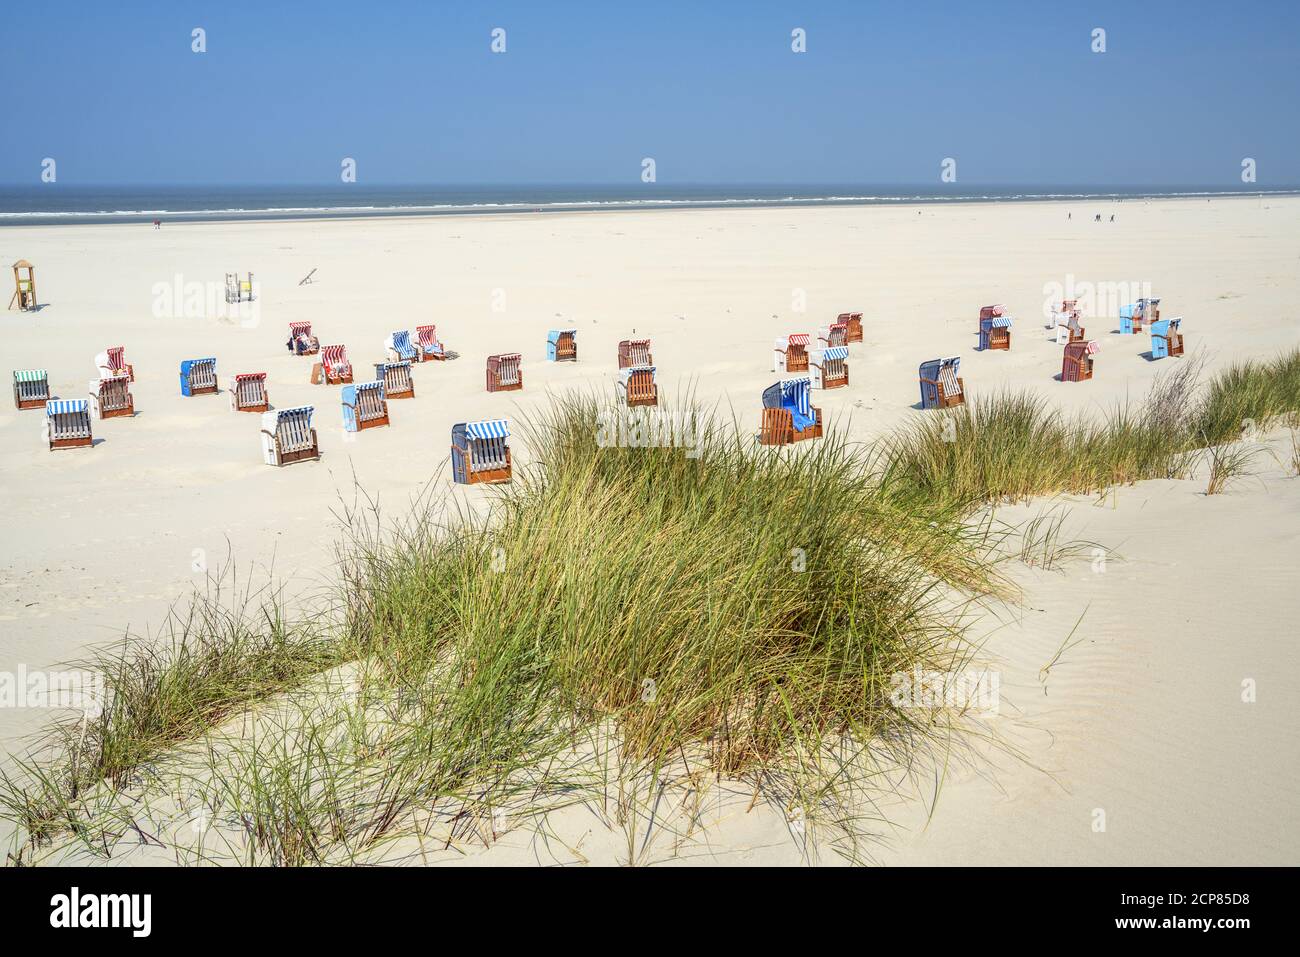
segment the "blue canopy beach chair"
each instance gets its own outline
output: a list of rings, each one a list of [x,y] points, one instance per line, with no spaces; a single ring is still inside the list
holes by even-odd
[[[451,464],[453,481],[459,484],[497,483],[510,482],[512,469],[510,449],[508,443],[509,431],[507,419],[498,419],[459,423],[452,428]]]
[[[92,447],[93,442],[89,403],[85,398],[74,400],[50,400],[45,403],[45,417],[44,432],[50,451],[61,448]]]
[[[364,383],[344,385],[341,392],[344,429],[349,432],[356,432],[373,427],[390,425],[383,381],[373,381]]]
[[[958,376],[960,360],[959,356],[926,361],[919,367],[921,402],[923,409],[946,408],[964,403],[964,380]]]
[[[811,405],[811,381],[807,376],[780,381],[765,389],[762,398],[763,408],[762,423],[759,439],[761,445],[784,445],[808,439],[822,437],[822,417],[820,409]]]
[[[216,358],[210,357],[182,361],[180,365],[180,388],[183,396],[192,396],[218,393]]]
[[[547,360],[552,361],[576,361],[577,357],[576,337],[577,329],[549,330],[547,341]]]

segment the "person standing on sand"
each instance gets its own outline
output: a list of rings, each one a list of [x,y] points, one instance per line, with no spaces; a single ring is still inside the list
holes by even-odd
[[[153,222],[153,226],[155,230],[160,229],[161,225],[160,219],[154,219]]]

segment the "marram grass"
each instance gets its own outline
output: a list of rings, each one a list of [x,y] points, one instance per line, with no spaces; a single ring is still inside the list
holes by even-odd
[[[689,401],[681,409],[695,419],[695,448],[602,448],[598,418],[610,410],[591,396],[565,396],[521,431],[534,460],[512,485],[493,490],[491,519],[436,511],[425,498],[394,528],[372,508],[344,511],[352,535],[340,552],[339,615],[289,621],[275,595],[231,612],[204,598],[165,644],[133,642],[99,659],[111,694],[102,716],[67,727],[0,779],[0,814],[20,829],[11,860],[24,864],[63,834],[99,855],[137,824],[125,798],[105,812],[105,794],[125,793],[140,769],[185,745],[207,749],[197,776],[208,797],[243,822],[242,858],[253,864],[349,862],[439,813],[461,832],[505,804],[527,811],[561,800],[601,801],[610,790],[630,795],[671,768],[742,779],[810,817],[851,822],[876,758],[903,760],[947,734],[960,717],[895,708],[889,680],[897,672],[961,670],[973,653],[964,633],[966,603],[1011,596],[999,575],[990,523],[967,524],[982,505],[1185,474],[1197,451],[1300,410],[1300,352],[1276,360],[1233,367],[1199,390],[1194,362],[1178,366],[1146,398],[1099,421],[1065,417],[1023,394],[994,394],[948,414],[918,416],[912,426],[869,447],[849,446],[835,435],[786,450],[766,449]],[[222,725],[260,701],[264,707],[350,661],[358,688],[294,710],[283,731],[205,744]],[[603,777],[574,758],[595,755]]]

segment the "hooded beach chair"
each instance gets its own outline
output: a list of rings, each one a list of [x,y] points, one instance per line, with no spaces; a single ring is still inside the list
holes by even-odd
[[[922,409],[946,408],[963,404],[965,399],[964,390],[964,380],[958,376],[960,357],[950,357],[928,361],[922,364],[919,369],[919,378]]]
[[[84,399],[76,400],[50,400],[45,403],[45,416],[44,433],[50,449],[81,447],[91,447],[93,443],[89,405],[88,401]]]
[[[847,345],[847,324],[838,321],[818,330],[818,346],[823,349]]]
[[[1061,382],[1075,382],[1088,380],[1093,377],[1094,356],[1100,349],[1099,344],[1093,340],[1086,342],[1071,342],[1066,345],[1064,350]]]
[[[185,360],[180,363],[180,387],[182,396],[193,396],[211,394],[217,394],[218,390],[216,359],[210,357]]]
[[[549,330],[547,341],[547,359],[551,361],[577,361],[576,329]]]
[[[517,353],[490,355],[487,360],[486,371],[486,388],[488,392],[510,391],[522,389],[521,355]]]
[[[980,320],[1000,317],[1006,314],[1006,306],[1002,304],[996,304],[981,307],[979,315]]]
[[[121,416],[134,416],[133,398],[130,392],[130,379],[123,374],[89,381],[90,406],[95,417],[102,419]]]
[[[622,369],[618,371],[619,401],[630,407],[645,406],[657,406],[657,387],[655,367],[647,365]]]
[[[1142,330],[1142,313],[1140,308],[1135,302],[1121,307],[1119,312],[1120,334],[1133,334]]]
[[[269,410],[269,398],[266,388],[266,373],[262,372],[235,374],[229,381],[230,410],[237,411],[262,413]]]
[[[760,445],[785,445],[822,436],[822,417],[820,409],[811,405],[810,389],[812,384],[807,376],[780,381],[767,388],[762,395],[763,408],[761,429],[759,437]]]
[[[1081,325],[1077,315],[1070,315],[1065,323],[1056,327],[1056,343],[1063,345],[1074,342],[1084,341],[1085,335],[1085,330]]]
[[[414,398],[415,394],[410,361],[403,360],[396,362],[375,363],[375,377],[384,383],[386,399]]]
[[[447,358],[443,344],[437,339],[436,326],[432,325],[416,326],[417,342],[417,348],[419,352],[421,361],[437,360],[441,361]]]
[[[123,346],[107,347],[107,349],[95,357],[95,363],[99,376],[103,378],[120,375],[125,375],[134,382],[133,366],[125,361]]]
[[[1010,350],[1011,344],[1011,331],[1013,320],[1010,316],[1001,315],[999,316],[981,318],[979,326],[979,347],[980,351],[991,350]]]
[[[358,432],[368,428],[390,425],[384,386],[382,380],[351,385],[345,385],[341,392],[344,429],[349,432]]]
[[[1157,359],[1169,356],[1183,356],[1183,339],[1180,331],[1181,317],[1168,320],[1161,320],[1152,323],[1150,328],[1151,336],[1151,359]]]
[[[862,313],[841,313],[837,318],[837,322],[845,323],[846,329],[846,343],[863,342],[862,317]]]
[[[785,336],[777,338],[774,343],[773,364],[773,371],[786,373],[795,372],[806,372],[808,368],[808,347],[810,335],[806,333]]]
[[[406,361],[411,362],[418,362],[421,358],[420,354],[410,340],[410,334],[408,330],[398,330],[389,334],[385,341],[386,357],[392,362]]]
[[[50,398],[47,370],[14,370],[13,375],[14,399],[16,408],[20,410],[38,408],[42,408]]]
[[[312,334],[312,324],[306,321],[288,322],[288,340],[286,344],[288,351],[296,355],[313,355],[319,353],[319,339]]]
[[[638,339],[636,340],[621,340],[618,345],[618,368],[622,369],[641,366],[653,366],[653,358],[651,354],[651,344],[649,339]]]
[[[1143,320],[1149,327],[1151,323],[1156,322],[1160,320],[1160,311],[1159,307],[1161,300],[1158,298],[1140,298],[1137,303],[1139,309]]]
[[[848,346],[836,346],[814,351],[810,354],[810,377],[812,387],[816,389],[830,389],[849,385],[849,373],[847,364]]]
[[[453,481],[460,484],[493,483],[509,482],[511,478],[511,454],[508,442],[509,432],[507,419],[460,423],[454,425],[452,430],[451,463]]]
[[[311,425],[311,418],[314,410],[312,405],[264,412],[261,422],[261,436],[265,464],[281,466],[306,459],[318,460],[320,456],[316,432]]]
[[[321,346],[320,353],[321,361],[313,366],[311,381],[315,384],[344,384],[353,382],[353,370],[343,344]]]

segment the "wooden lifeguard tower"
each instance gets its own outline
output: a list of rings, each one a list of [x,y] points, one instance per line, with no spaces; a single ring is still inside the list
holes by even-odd
[[[37,307],[36,289],[34,274],[34,266],[26,260],[19,260],[13,264],[15,283],[15,292],[9,304],[9,309],[17,308],[23,311],[36,311]]]

